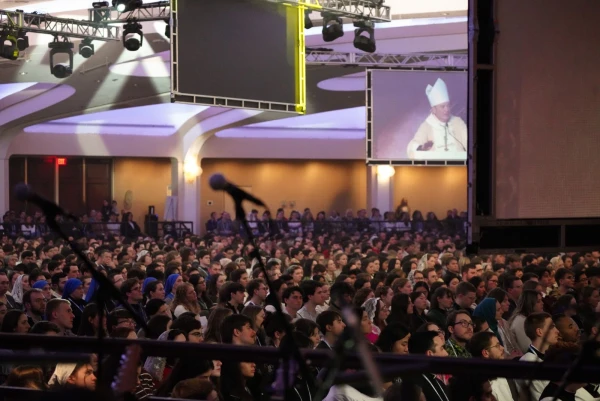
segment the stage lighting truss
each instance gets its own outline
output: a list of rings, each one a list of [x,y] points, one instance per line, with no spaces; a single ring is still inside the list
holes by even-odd
[[[418,53],[410,54],[389,54],[346,52],[327,51],[306,49],[306,65],[326,65],[349,66],[372,67],[415,70],[439,70],[466,71],[468,67],[468,54],[422,54]]]
[[[144,37],[142,30],[142,25],[135,20],[132,20],[123,26],[123,34],[122,38],[123,44],[126,49],[130,51],[137,51],[143,44]]]
[[[374,29],[374,23],[371,21],[354,21],[354,27],[358,28],[355,31],[355,37],[353,43],[354,47],[365,52],[369,53],[373,53],[376,51],[376,47]]]
[[[14,11],[0,10],[0,29],[5,29],[16,30],[24,33],[29,32],[39,33],[71,38],[89,38],[93,40],[109,41],[110,40],[119,40],[119,28],[91,21],[85,21],[53,17],[47,14],[31,13],[25,13],[20,10]]]
[[[62,41],[58,39],[58,36],[55,36],[54,41],[49,43],[48,46],[50,49],[50,66],[51,74],[60,79],[65,78],[71,75],[73,71],[73,43],[69,42],[67,38],[63,37]],[[68,63],[62,63],[54,64],[54,57],[58,54],[67,54],[69,58]]]
[[[385,6],[383,0],[268,0],[263,1],[287,4],[293,6],[301,6],[306,8],[305,28],[309,29],[311,24],[309,16],[312,11],[321,12],[326,12],[334,16],[348,18],[355,20],[369,20],[383,22],[391,22],[391,11],[389,6]],[[134,18],[138,21],[150,21],[161,20],[170,17],[170,1],[158,1],[150,3],[146,3],[132,7],[121,8],[95,5],[88,10],[88,21],[102,21],[108,24],[124,23],[129,20]]]
[[[350,18],[354,20],[371,20],[381,22],[387,22],[391,21],[391,11],[390,7],[385,5],[383,0],[265,0],[269,1],[298,6],[302,6],[311,11],[315,11],[329,14],[338,17]]]
[[[343,36],[344,36],[343,25],[343,21],[341,17],[334,16],[326,13],[322,13],[323,20],[322,33],[323,40],[326,42],[331,42]]]
[[[13,30],[4,29],[0,34],[0,43],[1,41],[0,56],[3,58],[11,60],[17,60],[19,56],[19,49],[17,41],[17,32]]]
[[[99,20],[107,24],[116,24],[125,23],[130,20],[145,21],[152,21],[170,19],[170,1],[160,1],[158,2],[141,4],[135,8],[121,11],[114,7],[108,7],[108,3],[105,7],[95,7],[88,10],[88,19],[91,21],[95,21]]]

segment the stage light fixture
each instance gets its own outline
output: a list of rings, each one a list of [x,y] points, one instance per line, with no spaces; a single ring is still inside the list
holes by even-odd
[[[342,18],[326,14],[323,14],[323,20],[322,37],[325,42],[331,42],[343,36],[344,36],[343,25]]]
[[[79,45],[79,54],[86,59],[91,57],[91,56],[95,54],[95,48],[93,44],[92,43],[92,39],[88,38],[85,38]]]
[[[143,44],[143,33],[141,29],[142,25],[136,21],[132,20],[125,24],[123,28],[123,44],[126,49],[130,51],[137,51]]]
[[[29,41],[28,37],[24,31],[20,30],[19,31],[17,37],[17,46],[20,52],[26,50],[29,46]]]
[[[73,51],[74,45],[65,38],[63,38],[63,41],[59,41],[57,36],[55,37],[53,42],[49,43],[48,46],[51,50],[50,51],[50,67],[52,75],[58,78],[65,78],[71,75],[73,71]],[[69,58],[69,63],[62,63],[54,64],[54,56],[58,54],[67,54]]]
[[[0,39],[2,47],[1,46],[0,57],[11,60],[16,60],[19,55],[19,49],[17,41],[17,37],[15,33],[9,31],[5,31],[0,34]]]
[[[165,19],[166,26],[165,29],[165,36],[170,39],[171,37],[171,32],[170,21],[167,19]]]
[[[355,29],[354,47],[365,52],[372,53],[376,52],[376,45],[374,31],[374,23],[371,21],[354,21],[354,26],[358,29]]]
[[[101,1],[97,2],[93,2],[91,6],[95,9],[106,9],[108,10],[96,11],[94,13],[94,22],[100,22],[107,19],[110,15],[110,10],[108,9],[109,5],[108,1]]]
[[[305,10],[304,12],[305,16],[304,17],[304,21],[305,29],[309,29],[313,27],[313,23],[311,19],[310,18],[311,10]]]
[[[143,2],[142,0],[113,0],[113,7],[115,7],[118,12],[125,12],[132,11],[142,6]]]

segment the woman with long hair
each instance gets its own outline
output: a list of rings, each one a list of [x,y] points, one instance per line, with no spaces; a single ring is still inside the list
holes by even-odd
[[[267,345],[266,342],[266,337],[263,325],[265,318],[265,313],[264,309],[260,306],[254,305],[248,305],[243,308],[241,314],[246,316],[251,319],[253,328],[257,333],[256,338],[256,345],[261,346]]]
[[[378,340],[375,345],[383,352],[393,353],[402,355],[406,355],[409,353],[408,348],[408,342],[412,333],[407,326],[399,322],[395,322],[388,325],[381,333]]]
[[[205,342],[211,342],[220,343],[222,342],[220,330],[220,326],[225,318],[233,314],[232,310],[227,308],[223,308],[217,307],[211,313],[208,318],[206,331],[205,336]]]
[[[226,276],[223,274],[214,274],[209,277],[206,287],[207,287],[206,292],[208,297],[213,304],[217,304],[219,302],[218,295],[221,288],[226,282]]]
[[[222,366],[221,385],[221,392],[224,398],[224,401],[251,401],[262,398],[261,397],[260,389],[248,387],[249,381],[251,379],[255,376],[256,370],[256,364],[252,362],[224,362]]]
[[[410,326],[411,332],[415,332],[420,326],[427,322],[426,314],[426,310],[428,306],[428,302],[426,294],[422,292],[412,292],[410,295],[410,299],[413,304],[413,312],[410,316]]]
[[[414,308],[411,299],[409,295],[402,293],[394,295],[392,299],[391,312],[387,320],[388,325],[394,323],[400,323],[410,328],[410,315],[414,313]]]
[[[47,390],[48,387],[45,380],[43,370],[39,367],[22,365],[24,366],[18,366],[11,370],[4,385],[8,387],[13,387],[26,388],[36,390]]]
[[[100,324],[98,313],[98,307],[96,303],[91,303],[86,305],[83,311],[80,324],[79,329],[77,333],[78,336],[86,336],[93,337],[97,336],[99,330],[101,326],[104,331],[104,335],[108,336],[106,329],[106,316],[104,316],[102,324]]]
[[[200,307],[197,301],[197,295],[195,291],[193,286],[189,283],[182,283],[177,289],[175,293],[175,297],[171,305],[172,310],[175,317],[176,318],[182,314],[188,312],[194,313],[194,314],[199,316],[200,312]]]
[[[208,316],[213,305],[212,301],[210,299],[207,294],[207,282],[205,278],[198,274],[190,276],[189,282],[194,288],[196,292],[197,296],[197,301],[200,308],[200,316]]]
[[[295,331],[305,336],[312,341],[313,347],[314,349],[318,345],[321,339],[320,336],[320,332],[318,326],[314,321],[307,319],[299,319],[294,322],[294,327]]]
[[[486,284],[482,278],[478,276],[474,276],[476,277],[472,277],[469,281],[476,289],[476,299],[475,303],[478,304],[487,296],[486,288]]]
[[[519,297],[516,308],[508,323],[511,331],[513,332],[516,338],[519,349],[524,353],[527,352],[532,340],[525,334],[524,324],[525,320],[530,314],[535,313],[543,312],[543,303],[541,294],[534,290],[524,290]]]
[[[499,338],[503,345],[507,356],[512,357],[520,356],[523,354],[512,331],[510,328],[509,324],[501,315],[500,319],[496,319]],[[493,289],[489,292],[488,297],[496,300],[500,307],[502,314],[506,313],[509,310],[510,306],[508,295],[504,290],[498,287]]]
[[[24,334],[28,333],[30,327],[27,316],[23,311],[17,310],[9,310],[6,314],[3,320],[0,332],[7,333],[11,333]]]

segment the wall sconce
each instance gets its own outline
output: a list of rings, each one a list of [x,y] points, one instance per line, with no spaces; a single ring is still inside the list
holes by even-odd
[[[393,166],[389,165],[378,165],[377,168],[377,173],[379,177],[384,178],[390,178],[394,176],[395,174],[395,169]]]
[[[193,183],[196,178],[201,175],[202,171],[201,167],[194,161],[190,160],[185,162],[183,168],[184,175],[186,180],[190,183]]]

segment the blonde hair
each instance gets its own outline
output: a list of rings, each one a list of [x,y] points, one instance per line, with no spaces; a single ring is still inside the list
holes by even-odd
[[[191,303],[187,298],[187,293],[189,289],[194,289],[193,285],[189,283],[183,283],[178,286],[176,290],[174,299],[171,305],[172,311],[175,311],[175,309],[178,305],[182,305],[186,310],[195,314],[199,314],[201,310],[199,305],[197,301]]]

